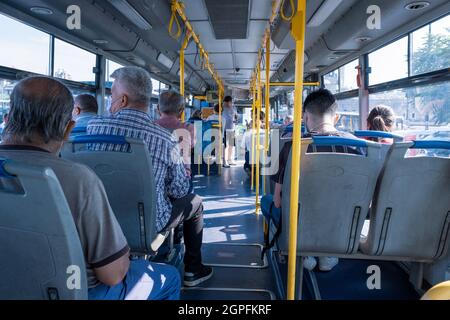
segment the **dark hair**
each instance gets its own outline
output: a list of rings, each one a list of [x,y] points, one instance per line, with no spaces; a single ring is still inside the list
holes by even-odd
[[[68,124],[72,118],[72,113],[74,105],[74,100],[70,91],[65,85],[58,81],[49,77],[39,76],[35,76],[20,81],[14,88],[10,98],[10,110],[7,123],[4,132],[4,137],[19,139],[21,142],[32,143],[34,135],[41,137],[46,144],[52,141],[62,141]]]
[[[218,104],[217,103],[214,107],[214,111],[217,113],[221,112],[220,111],[220,105]]]
[[[260,111],[260,119],[261,121],[265,120],[265,113],[262,111]]]
[[[83,95],[78,95],[75,99],[75,104],[78,104],[82,112],[87,112],[98,113],[98,104],[96,98],[91,95],[87,94],[81,94]]]
[[[395,121],[395,115],[393,109],[387,106],[379,105],[372,109],[367,119],[367,123],[370,130],[377,131],[381,131],[390,132]]]
[[[322,116],[326,114],[335,114],[337,110],[336,98],[334,96],[329,90],[325,89],[320,89],[313,92],[306,97],[304,104],[304,110],[316,115]]]
[[[233,100],[231,96],[227,96],[224,98],[224,102],[232,102],[232,100]]]

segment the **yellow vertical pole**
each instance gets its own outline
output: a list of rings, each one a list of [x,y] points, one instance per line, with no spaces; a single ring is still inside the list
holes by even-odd
[[[260,115],[262,104],[261,76],[260,60],[261,54],[259,54],[257,64],[257,93],[256,116],[256,157],[255,161],[256,167],[256,202],[255,200],[256,207],[256,214],[259,214],[260,203],[259,199],[260,189],[259,181],[260,183],[260,148],[261,150],[260,141]]]
[[[256,126],[256,89],[254,85],[252,83],[252,94],[253,98],[252,107],[252,129],[251,133],[252,145],[250,160],[251,168],[251,190],[254,190],[255,180],[254,181],[255,175],[255,163],[254,159],[256,159],[255,152],[256,152],[255,148],[256,140],[255,142],[256,134],[255,136]]]
[[[266,113],[265,122],[265,153],[264,151],[265,159],[267,160],[269,148],[269,144],[270,122],[270,65],[271,61],[270,52],[271,39],[270,34],[270,29],[268,29],[266,35],[266,49],[265,47],[266,55],[266,59],[265,63],[266,67],[266,73],[265,96],[265,102],[266,106],[265,109]],[[264,179],[264,187],[263,194],[266,195],[266,179]]]
[[[181,48],[180,53],[180,94],[183,98],[183,103],[185,100],[185,51],[189,43],[191,37],[191,33],[189,31],[186,35]],[[185,112],[184,109],[181,118],[181,120],[184,124],[185,120]]]
[[[218,171],[220,176],[222,172],[222,149],[223,145],[222,128],[223,127],[222,120],[222,103],[223,99],[222,95],[223,95],[222,89],[223,88],[219,87],[219,143],[218,141],[219,147],[219,159],[218,163],[216,160],[216,162],[219,166]]]
[[[296,58],[295,81],[294,116],[294,127],[292,153],[292,161],[290,209],[289,230],[289,247],[288,270],[288,277],[287,300],[295,300],[296,255],[297,251],[298,212],[298,199],[300,182],[301,140],[302,106],[304,66],[304,43],[306,24],[306,0],[298,0],[298,4],[297,11],[292,21],[291,33],[296,43]]]

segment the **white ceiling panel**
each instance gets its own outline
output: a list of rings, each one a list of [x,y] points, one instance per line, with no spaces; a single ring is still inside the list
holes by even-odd
[[[203,0],[183,0],[183,2],[185,6],[185,10],[187,17],[189,17],[190,21],[201,20],[207,20],[209,19],[209,15],[205,6]]]
[[[272,0],[250,0],[251,2],[251,19],[260,19],[269,20],[270,17],[272,12]]]
[[[267,24],[266,22],[262,21],[251,21],[249,25],[249,38],[245,40],[233,40],[233,44],[235,52],[256,52],[260,49]]]
[[[236,57],[236,61],[237,67],[244,69],[252,69],[255,67],[257,58],[257,54],[247,53],[239,53],[235,55]]]
[[[210,60],[214,65],[215,69],[233,69],[234,67],[233,62],[233,58],[231,54],[210,54]]]

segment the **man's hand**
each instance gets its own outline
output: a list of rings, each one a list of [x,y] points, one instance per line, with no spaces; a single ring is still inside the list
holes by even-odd
[[[281,208],[282,202],[280,201],[282,201],[281,197],[282,185],[278,183],[276,183],[274,192],[274,196],[273,198],[274,204],[276,208]]]

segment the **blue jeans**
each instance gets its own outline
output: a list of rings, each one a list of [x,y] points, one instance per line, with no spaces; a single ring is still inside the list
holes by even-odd
[[[266,195],[262,197],[261,202],[261,209],[262,213],[269,223],[272,219],[276,226],[278,226],[280,221],[281,213],[281,208],[277,208],[273,205],[272,204],[273,202],[273,195]],[[270,207],[272,206],[272,211],[270,213]]]
[[[94,288],[89,289],[88,294],[89,300],[179,300],[180,296],[180,289],[181,285],[179,272],[175,267],[168,265],[153,263],[143,260],[130,261],[130,268],[124,280],[119,284],[113,287],[101,284]]]

